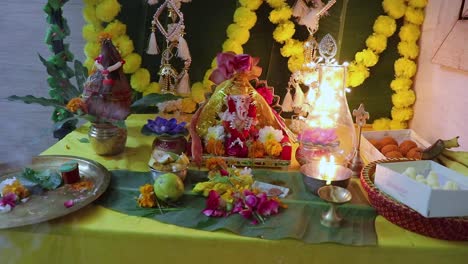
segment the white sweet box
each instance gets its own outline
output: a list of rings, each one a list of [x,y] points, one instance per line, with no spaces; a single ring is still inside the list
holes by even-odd
[[[361,137],[360,150],[361,156],[365,162],[372,162],[377,160],[386,159],[386,157],[376,148],[371,144],[370,139],[374,139],[379,140],[387,136],[394,138],[399,144],[405,140],[411,140],[415,142],[422,150],[430,146],[428,142],[420,137],[416,132],[410,129],[404,129],[402,130],[370,131],[362,132]]]
[[[377,164],[374,182],[377,187],[382,191],[426,217],[451,217],[468,216],[468,177],[447,168],[433,161],[422,160],[420,161],[414,161]],[[403,174],[408,167],[413,167],[417,173],[426,176],[431,172],[438,174],[438,183],[441,187],[437,188],[432,188],[428,185],[423,183]],[[451,185],[455,184],[458,188],[450,189],[445,189],[442,187],[448,185],[448,181]]]

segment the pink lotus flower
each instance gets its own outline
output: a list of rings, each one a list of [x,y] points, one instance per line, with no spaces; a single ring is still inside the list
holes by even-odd
[[[217,67],[212,73],[209,79],[215,83],[215,84],[219,84],[226,80],[231,78],[237,73],[248,73],[253,78],[260,76],[261,72],[261,68],[255,65],[259,62],[259,58],[254,58],[249,55],[245,54],[236,55],[235,53],[231,52],[227,52],[223,53],[219,53],[217,56]]]
[[[313,128],[309,129],[305,129],[299,136],[299,140],[315,144],[327,145],[337,140],[337,138],[336,129],[332,128],[327,129],[317,128]]]

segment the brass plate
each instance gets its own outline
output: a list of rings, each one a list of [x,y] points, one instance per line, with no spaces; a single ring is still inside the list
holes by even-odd
[[[58,169],[64,163],[72,160],[78,162],[80,175],[92,181],[94,185],[92,189],[81,193],[70,189],[68,185],[63,185],[55,190],[47,191],[40,195],[31,195],[29,200],[25,203],[20,203],[8,213],[0,214],[0,229],[8,228],[27,225],[43,222],[69,214],[82,208],[94,201],[106,190],[110,182],[110,172],[102,165],[96,162],[79,157],[69,156],[46,155],[34,157],[31,164],[24,166],[35,170]],[[21,174],[23,168],[10,169],[6,171],[0,171],[0,181],[13,176]],[[73,207],[67,208],[64,206],[64,202],[71,199],[77,199]]]

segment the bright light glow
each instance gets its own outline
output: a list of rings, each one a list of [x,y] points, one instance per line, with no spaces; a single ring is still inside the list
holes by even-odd
[[[329,162],[323,155],[319,163],[319,174],[320,178],[326,181],[326,185],[330,185],[333,180],[335,179],[337,170],[337,166],[335,164],[335,159],[333,155],[332,156],[331,154]]]

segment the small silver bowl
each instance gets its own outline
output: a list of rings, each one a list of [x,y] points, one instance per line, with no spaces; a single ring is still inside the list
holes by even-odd
[[[301,166],[300,171],[303,175],[303,181],[307,189],[311,192],[316,195],[319,188],[327,185],[327,180],[322,178],[319,173],[319,169],[320,161],[313,161],[308,163]],[[349,169],[343,166],[338,164],[334,164],[335,168],[335,173],[334,177],[329,184],[334,186],[338,186],[346,189],[348,185],[353,172]]]
[[[180,170],[163,170],[165,171],[154,169],[153,167],[149,166],[153,179],[154,180],[155,180],[161,175],[167,173],[173,173],[177,175],[184,182],[187,174],[187,167],[184,168]]]

